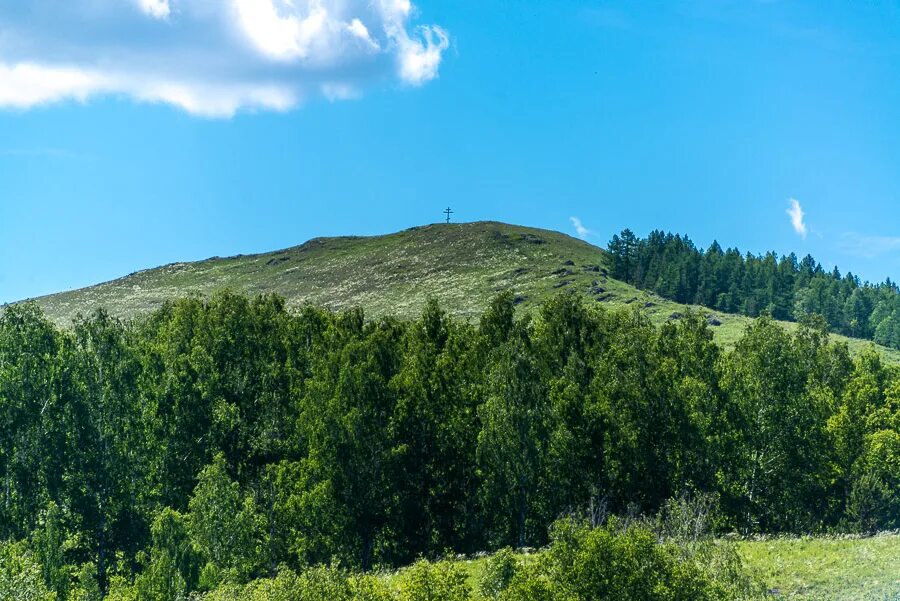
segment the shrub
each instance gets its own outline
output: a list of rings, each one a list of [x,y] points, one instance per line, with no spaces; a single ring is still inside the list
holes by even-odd
[[[601,528],[592,529],[571,520],[560,521],[554,526],[552,546],[539,561],[516,574],[507,589],[500,597],[503,601],[519,601],[615,599],[619,601],[705,601],[752,598],[758,591],[751,579],[747,578],[733,549],[711,543],[697,546],[690,552],[672,543],[660,542],[651,530],[643,526],[621,527],[617,519],[613,519]]]
[[[504,591],[497,597],[501,601],[579,601],[572,592],[561,589],[558,583],[552,578],[549,564],[544,556],[536,562],[526,565],[519,569]]]
[[[405,571],[400,584],[400,601],[469,601],[471,590],[467,582],[466,572],[457,564],[447,561],[432,563],[421,560]]]
[[[44,581],[41,569],[23,543],[5,543],[0,545],[0,601],[54,601],[57,593],[48,591]]]
[[[859,474],[853,485],[849,499],[847,512],[848,518],[858,531],[869,533],[885,529],[894,529],[900,527],[900,496],[897,492],[900,481],[900,434],[892,430],[879,430],[870,436],[865,453],[860,459],[857,469]]]
[[[676,541],[680,543],[689,544],[709,538],[720,526],[721,521],[719,499],[718,494],[691,494],[683,493],[678,496],[667,500],[657,516],[656,529],[662,538]]]
[[[390,597],[377,579],[369,576],[351,576],[339,570],[325,567],[316,567],[299,574],[287,569],[282,570],[276,578],[258,580],[244,586],[231,585],[221,587],[203,597],[202,601],[390,601]]]
[[[496,599],[506,589],[516,573],[518,566],[518,562],[511,548],[503,548],[487,560],[479,585],[480,592],[485,598]]]
[[[873,472],[866,471],[859,476],[853,484],[848,501],[847,516],[851,529],[861,533],[872,534],[883,529],[896,528],[898,523],[897,519],[900,500],[894,488]]]

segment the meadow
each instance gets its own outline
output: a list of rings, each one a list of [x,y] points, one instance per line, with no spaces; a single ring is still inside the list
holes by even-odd
[[[767,598],[792,599],[799,601],[894,601],[900,598],[900,534],[886,533],[870,537],[781,537],[765,539],[736,541],[738,552],[748,571],[763,584]],[[459,564],[466,573],[469,587],[475,592],[484,578],[490,556],[485,555],[475,558],[460,559]],[[383,579],[393,591],[398,591],[403,570],[384,575]],[[540,556],[540,550],[526,554],[517,554],[518,559],[524,563],[533,562]]]

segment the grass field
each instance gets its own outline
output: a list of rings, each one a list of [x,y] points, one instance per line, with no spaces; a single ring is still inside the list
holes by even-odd
[[[757,573],[775,598],[806,600],[890,601],[900,600],[900,535],[881,535],[868,538],[815,538],[777,539],[739,543],[740,553],[748,567]]]
[[[746,567],[761,579],[768,591],[768,597],[774,600],[791,599],[798,601],[900,601],[900,535],[880,535],[866,538],[831,538],[827,537],[783,538],[738,542],[738,549]],[[476,592],[485,567],[486,558],[464,560],[460,562],[468,574],[470,587]],[[398,573],[384,575],[390,585],[398,581]]]
[[[87,314],[101,306],[116,317],[133,318],[159,307],[165,300],[190,295],[208,296],[223,288],[246,294],[275,293],[284,297],[292,308],[307,303],[338,310],[361,306],[371,318],[390,314],[404,318],[417,316],[429,296],[438,300],[444,309],[467,320],[477,318],[497,292],[509,289],[516,293],[520,311],[527,312],[555,294],[570,290],[600,305],[612,308],[638,308],[659,324],[688,309],[607,276],[607,255],[603,249],[559,232],[492,222],[473,223],[429,225],[383,236],[318,238],[296,247],[268,253],[174,264],[138,272],[104,284],[35,299],[51,320],[66,327],[78,313]],[[715,313],[721,324],[713,328],[717,342],[729,349],[752,320],[743,316]],[[871,347],[892,363],[900,363],[900,351],[877,346],[871,342],[834,336],[848,342],[854,354]],[[795,328],[797,324],[783,323],[787,329]]]

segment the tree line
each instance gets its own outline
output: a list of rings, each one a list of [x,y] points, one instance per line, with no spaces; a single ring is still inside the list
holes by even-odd
[[[53,326],[33,304],[10,306],[0,316],[0,541],[0,581],[10,560],[63,601],[99,599],[111,591],[129,591],[138,599],[169,599],[321,564],[362,571],[456,553],[548,544],[556,519],[602,505],[615,514],[654,513],[679,494],[710,494],[719,499],[720,529],[748,533],[869,531],[900,526],[900,378],[873,353],[853,359],[844,345],[830,343],[823,320],[810,317],[791,335],[766,316],[753,322],[731,352],[716,346],[705,320],[697,314],[657,327],[636,311],[609,311],[564,293],[527,315],[517,315],[512,294],[498,295],[475,324],[452,317],[431,301],[417,320],[366,319],[361,309],[335,313],[309,306],[290,312],[278,296],[244,297],[224,292],[210,299],[174,300],[141,321],[121,322],[100,310],[63,330]]]
[[[800,259],[794,254],[778,257],[773,251],[763,255],[743,254],[736,248],[723,249],[716,241],[706,250],[698,249],[688,237],[655,230],[645,238],[638,238],[627,228],[612,238],[608,245],[613,277],[684,304],[696,304],[726,312],[754,317],[767,313],[780,320],[799,321],[814,313],[823,316],[832,331],[849,336],[873,340],[885,346],[900,348],[900,295],[897,285],[889,279],[879,285],[862,281],[851,273],[842,276],[837,267],[828,272],[810,254]]]

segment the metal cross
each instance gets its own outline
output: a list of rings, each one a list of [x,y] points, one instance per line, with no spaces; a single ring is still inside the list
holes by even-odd
[[[450,217],[453,212],[449,206],[447,209],[442,212],[446,214],[446,223],[450,224]]]

